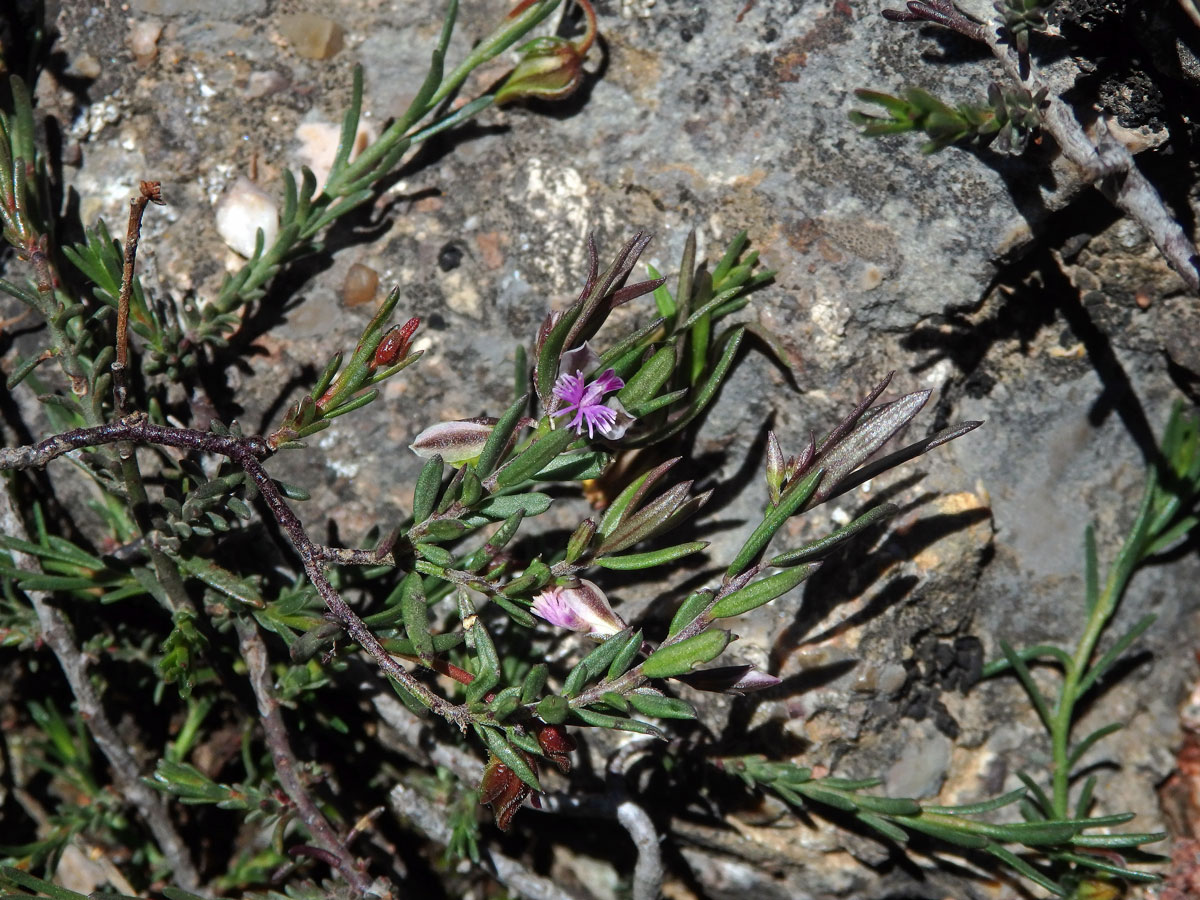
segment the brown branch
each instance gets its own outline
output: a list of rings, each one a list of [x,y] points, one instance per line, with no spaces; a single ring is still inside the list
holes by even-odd
[[[882,15],[890,21],[905,22],[925,21],[943,26],[987,45],[1013,81],[1035,95],[1045,87],[1048,95],[1046,103],[1039,111],[1040,124],[1056,142],[1065,158],[1083,170],[1088,181],[1093,182],[1106,198],[1139,224],[1167,261],[1192,291],[1200,291],[1200,252],[1164,203],[1156,189],[1138,168],[1132,154],[1097,121],[1097,139],[1090,138],[1075,116],[1073,109],[1058,96],[1008,40],[1007,31],[980,24],[958,9],[951,0],[909,0],[906,11],[884,10]]]
[[[222,455],[239,465],[255,484],[279,525],[287,535],[300,559],[307,575],[330,611],[354,641],[364,648],[384,672],[436,714],[454,723],[465,732],[472,716],[465,706],[457,706],[434,693],[398,663],[334,588],[325,575],[322,549],[309,538],[301,522],[289,506],[261,463],[271,452],[266,441],[260,436],[239,437],[158,425],[149,422],[144,413],[135,413],[116,421],[92,428],[77,429],[53,436],[34,445],[0,449],[0,469],[25,468],[44,465],[65,453],[90,447],[126,441],[136,444],[167,446]]]
[[[303,822],[322,853],[321,858],[337,869],[355,891],[365,894],[371,887],[371,882],[307,791],[297,772],[298,762],[292,749],[285,724],[270,683],[267,648],[254,621],[239,616],[235,621],[241,651],[247,667],[250,684],[254,693],[277,775],[284,790],[297,809]]]
[[[1130,151],[1109,133],[1100,119],[1097,123],[1098,139],[1094,141],[1087,135],[1070,106],[1049,89],[1047,104],[1040,112],[1041,123],[1069,161],[1080,167],[1106,198],[1139,224],[1167,261],[1192,291],[1200,291],[1200,253],[1166,206],[1156,189],[1140,171]],[[983,38],[1011,79],[1033,93],[1047,86],[1032,68],[1022,77],[1020,61],[1015,48],[1003,44],[994,30],[985,31]]]
[[[119,415],[127,414],[128,389],[126,379],[126,370],[128,362],[128,320],[132,291],[137,248],[140,237],[141,222],[146,205],[150,202],[163,205],[160,182],[141,181],[139,196],[130,201],[130,212],[124,249],[122,280],[118,301],[116,335],[116,358],[112,366],[115,404]]]
[[[43,638],[57,658],[75,698],[78,713],[111,766],[114,780],[120,792],[138,811],[170,865],[176,882],[186,890],[195,891],[201,882],[186,843],[171,820],[162,797],[143,782],[138,764],[107,715],[100,698],[87,674],[86,658],[76,645],[70,624],[62,612],[50,604],[48,595],[39,591],[27,591],[37,616]],[[13,508],[9,491],[0,488],[0,531],[21,539],[26,537],[24,526]],[[18,551],[11,551],[17,566],[37,572],[35,561]]]

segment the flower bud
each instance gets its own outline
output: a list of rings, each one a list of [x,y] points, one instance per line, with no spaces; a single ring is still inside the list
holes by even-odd
[[[589,547],[597,531],[597,523],[589,517],[581,523],[569,539],[566,552],[566,563],[573,563],[580,558]]]
[[[412,317],[402,326],[394,326],[383,337],[377,346],[370,367],[372,369],[389,367],[405,359],[411,344],[413,335],[420,324],[420,318]]]
[[[421,458],[430,458],[439,454],[445,462],[455,466],[460,466],[480,455],[495,426],[496,419],[474,419],[438,423],[423,430],[409,447]]]
[[[493,756],[489,756],[480,787],[480,804],[491,805],[497,826],[503,831],[507,831],[515,814],[532,790],[506,765]],[[537,768],[533,757],[519,750],[532,767]]]
[[[538,729],[536,736],[539,744],[548,759],[555,764],[561,773],[568,774],[571,768],[569,754],[575,750],[577,746],[575,740],[569,736],[561,725],[544,725]]]
[[[781,683],[780,679],[749,665],[739,665],[698,670],[676,676],[677,679],[698,690],[740,695],[776,686]]]
[[[496,93],[494,100],[497,105],[528,99],[556,100],[568,97],[580,86],[583,77],[582,56],[572,43],[563,38],[549,36],[532,40],[522,47],[522,58],[508,78]]]

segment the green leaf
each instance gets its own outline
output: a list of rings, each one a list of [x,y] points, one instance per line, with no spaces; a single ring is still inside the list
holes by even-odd
[[[802,479],[791,484],[785,489],[778,504],[767,511],[761,523],[755,530],[727,569],[726,576],[731,578],[739,574],[751,565],[790,516],[800,509],[815,493],[823,476],[823,469],[816,469]]]
[[[1053,727],[1053,718],[1046,699],[1037,686],[1026,664],[1013,650],[1007,642],[1001,641],[1000,646],[1005,657],[1014,670],[1023,687],[1024,687],[1045,727],[1050,731]]]
[[[693,621],[712,601],[714,595],[712,589],[704,588],[689,595],[678,608],[669,625],[668,637],[672,637]]]
[[[832,549],[874,524],[895,515],[900,508],[894,504],[886,503],[873,508],[857,518],[849,524],[817,540],[813,541],[798,548],[781,554],[771,559],[769,565],[777,567],[784,567],[811,560],[827,555]]]
[[[1155,614],[1148,614],[1137,622],[1115,642],[1087,672],[1085,676],[1081,679],[1077,691],[1077,696],[1082,697],[1091,687],[1148,628],[1155,622],[1156,618]]]
[[[407,636],[412,643],[419,658],[423,661],[433,660],[434,652],[433,640],[430,630],[428,607],[422,586],[422,579],[418,573],[410,572],[402,581],[400,602],[402,618]]]
[[[633,570],[649,568],[665,564],[690,554],[702,551],[710,544],[706,541],[696,541],[654,551],[597,558],[595,564],[604,568],[614,570]]]
[[[597,529],[598,536],[605,539],[620,525],[626,514],[636,510],[640,501],[652,488],[681,458],[677,457],[661,464],[633,480],[609,505]]]
[[[84,895],[71,891],[35,877],[21,870],[8,866],[0,867],[0,878],[27,889],[55,900],[86,900]]]
[[[643,639],[643,632],[639,629],[631,636],[626,644],[620,650],[614,658],[607,672],[607,679],[612,680],[625,673],[637,657],[642,645]]]
[[[528,396],[524,395],[517,398],[500,418],[487,440],[475,465],[476,471],[482,479],[490,475],[502,459],[502,455],[510,440],[517,429],[528,402]]]
[[[479,701],[499,683],[501,676],[501,665],[492,639],[477,617],[475,623],[468,631],[473,640],[477,659],[477,665],[474,680],[467,686],[466,697],[468,703]]]
[[[1006,848],[993,843],[985,844],[985,850],[1030,880],[1059,897],[1068,897],[1068,892],[1026,861]]]
[[[692,705],[680,699],[667,697],[660,695],[635,691],[625,696],[627,701],[640,714],[655,718],[670,719],[696,719],[696,712]]]
[[[574,432],[566,428],[560,428],[544,434],[514,458],[500,470],[496,476],[497,484],[502,488],[515,486],[541,471],[567,447],[576,437]]]
[[[537,623],[536,620],[529,612],[505,597],[497,594],[492,596],[492,602],[505,611],[513,621],[525,628],[535,628]]]
[[[434,454],[423,466],[414,489],[413,502],[413,519],[415,523],[424,522],[432,513],[438,498],[444,469],[443,459],[440,455]]]
[[[518,750],[511,745],[499,731],[493,728],[476,726],[476,732],[481,734],[490,752],[513,771],[519,778],[537,792],[542,790],[536,773]]]
[[[522,683],[520,695],[520,703],[527,704],[533,702],[543,690],[548,680],[548,666],[544,663],[539,663],[533,666]]]
[[[643,364],[636,374],[631,377],[617,395],[621,403],[628,408],[654,397],[671,376],[675,368],[676,360],[676,351],[673,343],[662,347]]]
[[[597,727],[620,730],[649,735],[662,738],[663,734],[661,730],[650,724],[627,718],[601,713],[589,708],[585,709],[576,708],[571,710],[572,714],[585,724]]]
[[[609,666],[617,655],[624,647],[632,634],[632,630],[628,628],[609,637],[577,664],[568,675],[563,688],[563,696],[574,697],[580,692],[587,681],[598,676]]]
[[[699,634],[674,644],[665,645],[650,655],[642,665],[642,674],[649,678],[665,678],[686,673],[698,666],[715,658],[724,650],[732,637],[728,631],[713,629]]]
[[[660,316],[665,320],[674,315],[676,307],[669,289],[664,285],[660,285],[653,293],[653,297]],[[663,276],[652,265],[646,265],[647,271],[651,279],[657,279]]]
[[[857,815],[858,819],[890,839],[902,844],[907,842],[908,834],[901,828],[885,819],[870,813],[860,811]]]
[[[262,609],[267,606],[258,588],[252,581],[238,576],[218,565],[200,557],[182,557],[178,561],[181,568],[185,573],[198,579],[210,587],[235,600],[257,609]]]
[[[536,708],[537,716],[548,724],[560,724],[565,721],[571,710],[569,702],[565,697],[550,695],[539,702]]]
[[[709,614],[715,619],[738,616],[765,604],[785,594],[801,583],[817,568],[817,564],[808,564],[788,569],[750,584],[717,601]]]
[[[541,515],[549,509],[552,499],[549,495],[535,492],[521,494],[490,497],[479,504],[477,509],[480,514],[494,520],[507,519],[514,515],[519,511],[528,516],[534,516]]]
[[[654,432],[646,438],[633,442],[635,446],[645,443],[660,443],[680,432],[701,414],[714,399],[729,372],[745,335],[745,327],[738,326],[727,333],[723,341],[718,341],[718,346],[722,347],[721,354],[709,370],[709,375],[702,385],[693,393],[691,401],[682,415],[663,430]]]
[[[584,449],[561,454],[533,476],[531,480],[543,482],[582,481],[601,477],[611,458],[611,454],[605,452]]]

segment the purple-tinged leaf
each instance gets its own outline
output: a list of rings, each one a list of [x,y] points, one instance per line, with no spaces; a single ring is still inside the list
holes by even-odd
[[[838,489],[839,483],[865,462],[914,417],[928,400],[931,390],[924,390],[912,393],[861,416],[862,421],[847,435],[836,442],[823,456],[819,449],[818,454],[826,474],[822,484],[809,503],[810,507],[826,501]]]

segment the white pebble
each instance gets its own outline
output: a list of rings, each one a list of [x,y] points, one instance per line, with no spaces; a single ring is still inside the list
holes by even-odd
[[[235,182],[222,196],[216,206],[215,214],[217,230],[224,242],[239,255],[248,258],[252,256],[255,248],[257,231],[261,229],[264,234],[264,249],[270,248],[278,235],[279,227],[278,213],[274,199],[256,184],[243,176],[238,178]]]

